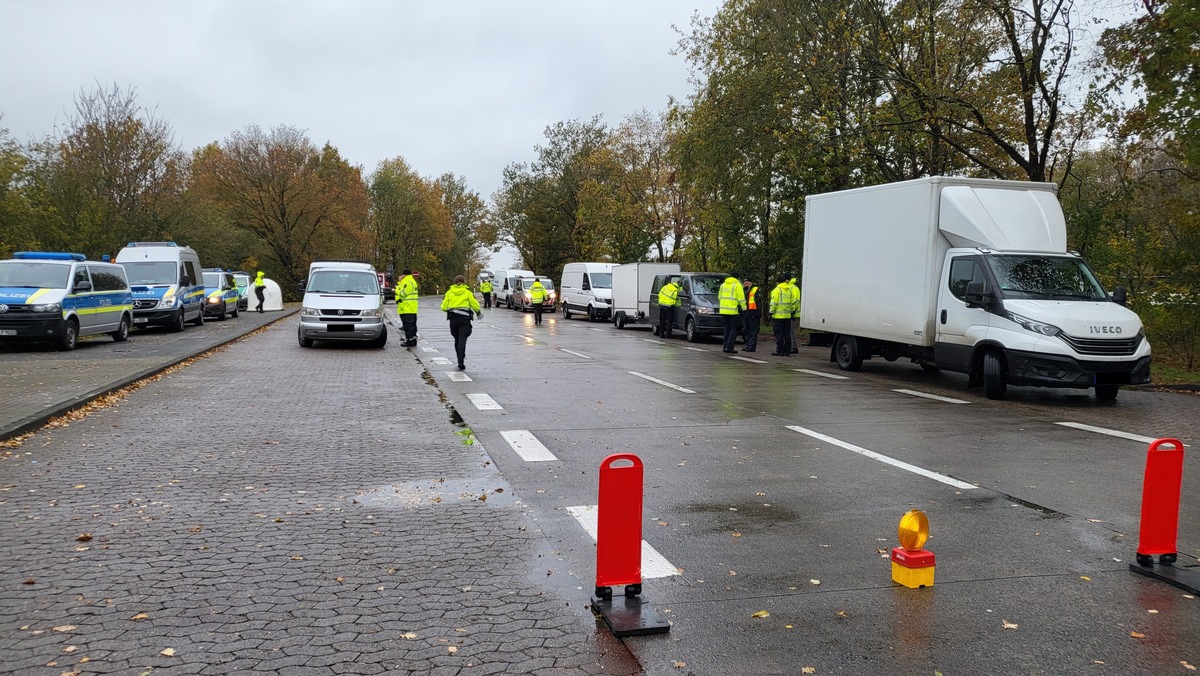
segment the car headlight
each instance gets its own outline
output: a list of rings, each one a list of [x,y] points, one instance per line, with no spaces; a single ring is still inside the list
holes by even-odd
[[[712,308],[704,306],[697,306],[696,311],[700,314],[705,315],[712,314]]]
[[[320,316],[320,313],[318,309],[309,307],[302,307],[301,312],[301,316],[306,316],[313,317]]]
[[[178,304],[178,300],[174,295],[164,296],[158,303],[158,307],[163,308],[175,308]]]
[[[208,303],[212,304],[216,304],[222,301],[222,299],[223,298],[214,296],[208,298]]]
[[[47,304],[36,304],[32,306],[32,311],[40,313],[56,313],[61,312],[61,303],[49,303]]]
[[[1058,336],[1062,331],[1057,327],[1047,323],[1039,322],[1012,312],[1006,312],[1005,316],[1009,319],[1018,324],[1027,330],[1047,336]]]
[[[378,317],[382,316],[382,310],[379,308],[374,308],[376,309],[363,310],[360,316],[365,317]]]

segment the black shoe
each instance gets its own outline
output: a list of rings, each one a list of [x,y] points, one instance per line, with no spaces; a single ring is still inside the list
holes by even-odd
[[[738,352],[737,350],[729,349],[723,349],[723,352],[731,354],[737,354]]]
[[[777,352],[773,352],[769,354],[772,356],[789,356],[785,354]]]
[[[461,363],[459,363],[457,368],[459,369],[457,370],[465,370],[465,364]]]
[[[742,352],[756,352],[756,348],[746,348],[742,350],[744,351]]]

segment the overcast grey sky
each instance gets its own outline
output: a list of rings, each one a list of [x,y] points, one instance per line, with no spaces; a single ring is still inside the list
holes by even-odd
[[[173,125],[178,145],[187,150],[222,139],[252,123],[266,128],[285,123],[304,130],[317,145],[330,142],[369,175],[380,160],[402,155],[420,174],[433,178],[448,171],[465,177],[470,188],[490,200],[506,164],[533,159],[547,125],[600,114],[611,125],[639,109],[662,110],[670,97],[684,98],[691,92],[685,59],[671,54],[680,38],[673,25],[688,33],[693,12],[712,17],[721,0],[445,0],[430,2],[399,0],[0,0],[0,124],[19,142],[48,135],[74,110],[73,95],[97,83],[135,88],[139,102]]]

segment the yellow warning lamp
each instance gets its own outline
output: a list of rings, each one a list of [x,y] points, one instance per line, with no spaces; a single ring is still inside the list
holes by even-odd
[[[932,586],[934,581],[935,555],[923,547],[928,538],[929,527],[926,515],[919,510],[913,509],[903,515],[898,525],[898,536],[902,546],[891,549],[892,578],[894,582],[909,588]]]

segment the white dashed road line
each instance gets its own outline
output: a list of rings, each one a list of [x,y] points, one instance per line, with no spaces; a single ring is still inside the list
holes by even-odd
[[[787,426],[787,428],[820,440],[896,467],[961,489],[974,489],[974,485],[886,456],[799,426]]]
[[[498,404],[492,397],[484,393],[472,393],[466,395],[469,401],[476,406],[477,410],[503,410],[503,407]]]
[[[893,391],[917,397],[925,398],[954,404],[968,404],[968,401],[935,395],[907,389],[896,389]]]
[[[422,348],[421,348],[424,352],[431,353],[436,353],[440,351],[436,348],[427,346],[422,346]]]
[[[642,373],[630,371],[630,374],[679,391],[685,393],[693,394],[695,391],[682,387]]]
[[[1156,438],[1143,436],[1130,433],[1073,422],[1058,422],[1054,424],[1071,428],[1117,437],[1149,444],[1157,440]]]
[[[751,363],[762,364],[769,363],[765,361],[757,359],[739,356],[730,356],[729,358],[731,359],[743,361]]]
[[[846,376],[807,369],[792,369],[795,371],[823,377],[833,379],[850,379]]]
[[[557,348],[563,352],[586,359],[592,359],[589,355],[563,348]]]
[[[652,343],[662,345],[663,343],[664,342],[657,339],[642,339],[644,343],[645,342]]]
[[[451,381],[458,382],[472,382],[472,378],[465,373],[460,371],[449,371],[444,373]]]
[[[702,348],[687,346],[683,346],[683,349],[694,351],[702,352],[706,352],[709,350]]]
[[[643,539],[641,543],[641,574],[643,579],[670,577],[679,574],[679,570]],[[596,505],[567,507],[567,511],[574,517],[594,540],[598,538],[598,509]]]
[[[558,459],[530,432],[526,430],[507,430],[499,431],[501,435],[519,457],[528,462],[554,461]]]
[[[430,362],[435,365],[448,365],[451,363],[449,359],[444,357],[433,357]]]

